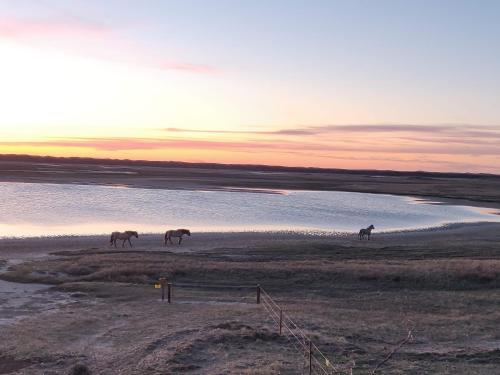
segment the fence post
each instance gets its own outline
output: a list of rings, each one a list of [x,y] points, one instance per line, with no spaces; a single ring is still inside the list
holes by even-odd
[[[256,301],[257,304],[260,304],[261,294],[261,289],[260,284],[257,284],[256,290],[257,294]]]
[[[164,301],[165,295],[165,288],[166,278],[162,277],[160,279],[159,277],[159,282],[161,286],[162,296],[162,301]]]
[[[312,342],[313,341],[309,340],[309,375],[312,375]]]
[[[172,285],[173,284],[169,283],[167,285],[167,301],[170,305],[171,301],[171,293]]]
[[[283,316],[282,309],[280,309],[280,314],[279,329],[279,334],[281,337],[282,333],[282,326]]]

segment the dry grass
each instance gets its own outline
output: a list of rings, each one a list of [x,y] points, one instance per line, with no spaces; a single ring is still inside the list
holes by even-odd
[[[22,324],[0,331],[0,356],[25,361],[20,374],[27,375],[41,373],[66,374],[75,363],[84,363],[95,373],[106,373],[110,368],[125,375],[186,373],[193,374],[298,374],[303,360],[286,339],[277,335],[277,328],[262,308],[256,305],[254,290],[194,289],[175,287],[175,283],[261,284],[329,357],[340,363],[356,360],[355,375],[369,374],[407,334],[405,320],[415,322],[414,341],[401,348],[379,371],[384,374],[424,374],[442,373],[490,375],[500,366],[499,303],[500,255],[495,257],[497,242],[489,240],[471,250],[471,240],[444,241],[428,244],[425,239],[412,245],[355,242],[352,246],[327,240],[252,245],[245,248],[221,248],[186,254],[138,250],[112,251],[108,249],[59,252],[56,256],[13,266],[1,277],[20,281],[50,282],[77,301],[61,309],[24,320]],[[161,276],[166,276],[174,283],[173,304],[159,303],[159,292],[149,285]]]
[[[312,287],[320,286],[328,282],[355,284],[365,283],[376,287],[381,286],[394,288],[439,289],[457,289],[496,288],[500,287],[500,260],[492,259],[446,259],[398,261],[364,260],[345,260],[337,261],[329,259],[306,260],[231,261],[215,259],[205,256],[187,256],[156,252],[135,252],[116,254],[109,252],[85,254],[81,252],[56,259],[24,263],[10,268],[2,277],[7,280],[56,284],[79,281],[107,281],[146,284],[152,283],[162,276],[174,281],[216,282],[220,280],[230,284],[266,284],[270,287],[280,287],[290,283]]]

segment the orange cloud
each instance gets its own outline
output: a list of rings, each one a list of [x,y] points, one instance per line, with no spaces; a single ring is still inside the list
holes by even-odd
[[[500,173],[500,149],[498,145],[500,130],[493,126],[459,126],[373,125],[373,127],[357,125],[315,126],[288,129],[244,131],[187,129],[171,128],[163,129],[178,136],[169,138],[91,137],[67,138],[62,139],[54,138],[35,140],[0,141],[0,152],[16,153],[16,150],[40,150],[34,153],[77,155],[90,155],[97,154],[101,157],[120,157],[157,160],[205,161],[209,162],[278,164],[296,166],[309,166],[382,169],[487,172]],[[217,139],[203,137],[204,133],[226,135]]]
[[[248,150],[284,150],[297,151],[334,152],[358,152],[375,154],[380,153],[384,154],[388,153],[426,155],[462,155],[485,156],[489,155],[500,156],[500,147],[488,137],[478,137],[472,142],[469,138],[462,142],[458,139],[443,146],[441,142],[429,142],[424,139],[412,137],[410,141],[402,142],[400,137],[398,142],[384,135],[378,137],[374,135],[364,138],[351,138],[347,135],[341,136],[337,135],[333,138],[327,138],[323,136],[319,139],[312,137],[308,139],[286,139],[282,137],[272,138],[227,140],[183,139],[127,138],[112,137],[108,138],[85,138],[51,139],[36,141],[2,141],[0,145],[9,146],[23,146],[66,147],[89,148],[108,151],[161,149],[176,148],[180,149],[231,150],[239,149]],[[276,135],[282,133],[269,133]]]

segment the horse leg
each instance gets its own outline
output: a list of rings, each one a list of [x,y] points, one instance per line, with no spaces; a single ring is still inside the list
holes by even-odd
[[[171,236],[170,235],[169,240],[170,244],[174,244],[173,243]]]
[[[131,241],[129,237],[128,241],[130,245],[130,247],[133,247]]]
[[[116,244],[117,240],[117,239],[114,239],[113,243],[115,248],[118,246]]]
[[[180,245],[182,240],[182,236],[180,236],[179,239],[178,244]]]
[[[124,245],[126,241],[127,240],[123,240],[122,243],[122,247],[124,247]]]

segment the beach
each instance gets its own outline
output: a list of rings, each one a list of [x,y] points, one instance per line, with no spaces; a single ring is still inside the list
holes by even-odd
[[[17,318],[3,324],[0,333],[0,373],[33,374],[66,374],[77,362],[100,374],[215,374],[232,373],[251,374],[299,374],[305,360],[285,335],[280,337],[278,328],[262,305],[256,303],[255,285],[259,284],[333,362],[346,365],[354,362],[354,374],[367,374],[412,330],[414,339],[406,344],[381,367],[381,374],[451,373],[456,374],[493,374],[500,363],[499,297],[500,273],[500,224],[482,223],[395,233],[374,234],[371,241],[359,241],[356,235],[312,236],[290,233],[194,233],[179,245],[164,246],[161,234],[141,235],[133,241],[134,248],[110,248],[108,236],[75,236],[0,240],[0,264],[4,265],[0,278],[9,282],[45,285],[44,289],[27,290],[34,299],[18,300],[19,306],[3,307],[2,315],[15,311]],[[172,303],[161,302],[160,290],[153,288],[159,277],[165,277],[173,284]]]

